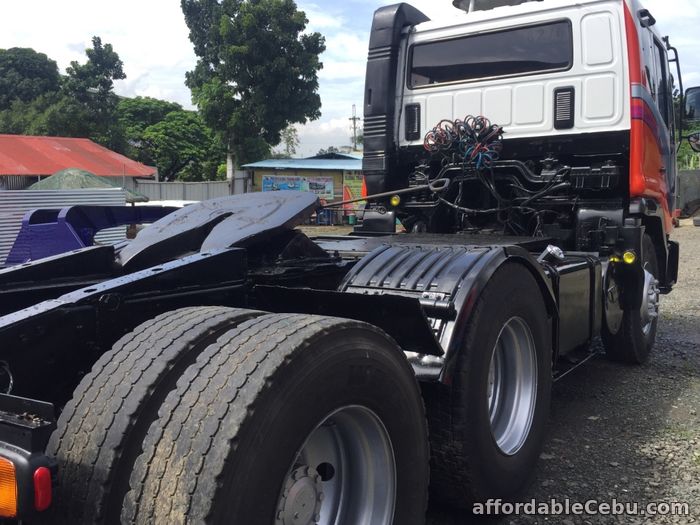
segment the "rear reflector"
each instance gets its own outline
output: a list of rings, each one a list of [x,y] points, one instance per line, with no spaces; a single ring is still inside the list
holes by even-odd
[[[12,462],[4,458],[0,458],[0,517],[6,517],[10,518],[17,516],[17,487],[15,466]]]
[[[49,469],[45,467],[38,467],[34,473],[33,479],[34,483],[34,501],[35,509],[40,512],[48,509],[51,504],[52,498],[52,486],[51,473]]]

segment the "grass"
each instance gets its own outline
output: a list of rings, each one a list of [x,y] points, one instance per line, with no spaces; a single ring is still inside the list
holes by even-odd
[[[693,170],[700,169],[700,155],[696,154],[689,154],[685,155],[679,155],[678,164],[679,170]]]

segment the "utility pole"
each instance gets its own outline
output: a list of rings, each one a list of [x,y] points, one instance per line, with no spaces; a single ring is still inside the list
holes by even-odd
[[[356,106],[357,105],[353,104],[352,109],[352,117],[348,118],[352,122],[353,132],[353,151],[357,151],[357,125],[361,118],[357,117],[356,110]]]

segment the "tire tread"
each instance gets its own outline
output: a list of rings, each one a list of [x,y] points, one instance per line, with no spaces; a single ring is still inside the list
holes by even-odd
[[[260,407],[259,400],[276,385],[276,377],[290,361],[320,338],[345,327],[355,327],[361,324],[350,320],[309,315],[287,314],[269,314],[246,322],[222,336],[204,352],[179,380],[177,389],[169,394],[160,411],[160,418],[153,423],[146,439],[143,453],[138,459],[132,472],[131,489],[125,498],[122,523],[213,523],[217,495],[222,488],[226,462],[238,445],[237,436]],[[362,324],[363,328],[384,335],[379,329]]]
[[[169,375],[192,359],[192,353],[201,350],[198,345],[240,321],[258,313],[221,307],[194,307],[167,312],[145,322],[116,342],[111,350],[102,355],[82,381],[58,421],[58,426],[49,443],[48,452],[58,458],[60,473],[60,485],[57,490],[57,507],[51,512],[52,520],[63,523],[102,523],[113,518],[105,515],[105,508],[122,461],[133,461],[134,458],[122,458],[135,444],[131,434],[141,418],[153,418],[156,414],[144,413],[154,410],[149,406],[158,390],[169,389]]]
[[[465,438],[472,430],[468,425],[471,408],[465,396],[461,395],[460,389],[469,383],[469,374],[473,349],[481,349],[483,345],[476,341],[475,328],[478,323],[489,322],[483,319],[492,302],[500,303],[504,280],[509,283],[511,293],[522,293],[530,283],[536,291],[537,285],[527,269],[516,263],[508,263],[497,271],[488,283],[477,300],[465,333],[465,349],[460,356],[455,373],[456,377],[450,386],[440,383],[425,385],[423,391],[427,409],[430,434],[431,456],[431,497],[453,508],[468,509],[471,503],[491,497],[484,493],[475,474],[475,459]],[[545,307],[542,300],[543,312]]]

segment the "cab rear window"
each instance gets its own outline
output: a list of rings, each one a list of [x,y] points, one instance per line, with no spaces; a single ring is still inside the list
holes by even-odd
[[[417,44],[411,47],[408,86],[414,88],[453,82],[461,82],[486,78],[532,74],[571,68],[573,59],[573,40],[571,23],[567,20],[472,35],[453,39]]]

